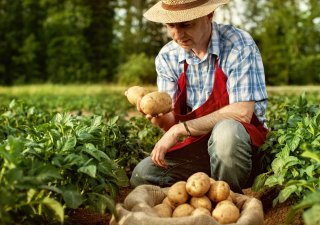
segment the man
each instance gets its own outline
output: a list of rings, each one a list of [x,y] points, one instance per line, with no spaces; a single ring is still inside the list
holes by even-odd
[[[223,180],[229,183],[232,190],[241,193],[243,188],[250,186],[256,173],[254,157],[258,147],[264,142],[268,131],[265,122],[265,114],[267,103],[267,97],[263,65],[259,50],[249,34],[229,25],[220,25],[212,21],[214,9],[229,2],[226,0],[162,0],[149,9],[144,15],[148,20],[165,24],[169,33],[173,40],[163,47],[156,58],[157,81],[158,91],[164,91],[170,94],[174,103],[174,110],[169,113],[155,117],[145,115],[149,120],[166,131],[163,136],[156,144],[150,156],[140,162],[134,170],[130,181],[133,186],[144,184],[153,184],[163,186],[169,186],[180,180],[186,180],[191,174],[201,171],[206,173],[216,180]]]

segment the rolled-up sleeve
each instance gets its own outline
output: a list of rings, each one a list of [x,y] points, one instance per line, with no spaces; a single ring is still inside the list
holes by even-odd
[[[259,51],[255,44],[254,44],[243,47],[242,49],[233,49],[230,53],[228,60],[228,76],[227,87],[229,95],[229,102],[232,103],[247,101],[255,101],[255,111],[258,117],[264,115],[267,103],[267,96],[265,80],[264,69],[261,56]]]
[[[156,58],[155,62],[157,74],[157,83],[158,91],[163,91],[168,93],[171,97],[174,103],[176,101],[177,95],[178,86],[177,84],[179,75],[176,74],[172,67],[172,60],[169,65],[169,63],[168,63],[170,59],[166,59],[163,55],[158,55]]]

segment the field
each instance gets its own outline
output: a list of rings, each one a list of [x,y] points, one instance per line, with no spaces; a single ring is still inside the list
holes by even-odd
[[[89,212],[95,216],[97,222],[90,217],[91,224],[105,224],[113,210],[115,202],[121,202],[130,189],[128,179],[134,166],[151,151],[154,144],[162,136],[162,131],[151,125],[145,118],[141,117],[127,101],[123,94],[126,87],[107,85],[71,85],[67,86],[45,85],[0,87],[0,206],[0,224],[81,224],[80,217]],[[265,224],[284,224],[285,220],[292,218],[294,222],[288,221],[288,224],[302,224],[302,219],[306,225],[318,224],[319,219],[320,195],[319,197],[320,175],[320,86],[308,86],[306,87],[268,87],[269,107],[267,113],[268,125],[271,131],[267,141],[261,149],[264,156],[262,163],[268,164],[268,170],[257,179],[252,189],[244,190],[246,194],[255,196],[263,202],[265,213]],[[89,224],[88,220],[82,224]],[[293,205],[293,210],[288,213]]]

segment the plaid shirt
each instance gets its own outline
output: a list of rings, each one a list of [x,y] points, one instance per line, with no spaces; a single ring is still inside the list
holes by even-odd
[[[168,92],[175,102],[178,92],[178,87],[177,83],[180,75],[183,71],[184,60],[189,64],[186,74],[187,78],[187,105],[194,110],[203,104],[208,98],[211,93],[214,81],[215,67],[215,57],[218,57],[219,66],[228,78],[227,83],[227,88],[230,104],[245,101],[256,101],[254,111],[259,120],[265,124],[265,113],[267,105],[267,96],[264,71],[261,55],[252,37],[246,32],[229,25],[222,25],[212,22],[212,34],[207,53],[201,60],[191,51],[187,51],[180,47],[176,42],[172,41],[166,44],[160,51],[155,61],[158,76],[157,81],[158,90]]]

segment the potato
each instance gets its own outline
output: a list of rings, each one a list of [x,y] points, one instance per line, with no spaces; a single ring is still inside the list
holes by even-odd
[[[153,207],[153,208],[159,217],[171,217],[172,215],[173,210],[169,205],[162,203],[160,204],[159,204]]]
[[[209,210],[211,213],[212,207],[212,205],[210,199],[206,196],[205,195],[201,197],[192,197],[190,200],[190,205],[194,207],[194,208],[198,208],[200,207],[205,208]]]
[[[170,201],[168,197],[165,197],[163,201],[162,202],[163,204],[167,204],[168,205],[173,209],[175,208],[175,205]]]
[[[189,177],[187,181],[186,187],[187,193],[194,197],[200,197],[206,194],[210,187],[210,179],[208,175],[206,173],[202,172],[197,172]]]
[[[240,218],[240,210],[232,203],[226,203],[218,205],[217,205],[215,209],[212,212],[212,217],[216,220],[221,224],[225,224],[234,223]]]
[[[137,104],[137,100],[142,97],[149,93],[149,92],[146,88],[138,86],[133,86],[129,88],[128,88],[125,94],[128,100],[131,104],[135,105]]]
[[[195,208],[192,212],[191,215],[194,216],[203,215],[207,215],[211,216],[211,212],[206,208],[200,207],[199,208]]]
[[[227,199],[222,201],[221,201],[216,204],[216,207],[218,207],[224,204],[230,204],[234,205],[235,204],[231,201]]]
[[[170,112],[172,109],[172,101],[171,97],[168,93],[164,92],[159,92],[155,91],[157,92],[152,92],[147,94],[141,99],[140,106],[141,109],[145,114],[156,115],[163,113],[164,114]]]
[[[190,216],[194,210],[194,208],[190,205],[187,203],[183,203],[185,204],[182,204],[176,207],[172,214],[172,217],[177,217]]]
[[[181,181],[177,182],[170,187],[168,191],[167,196],[169,200],[175,207],[184,203],[186,203],[189,197],[187,192],[186,189],[186,182],[184,181]]]
[[[228,184],[224,181],[216,181],[212,183],[211,183],[209,191],[208,190],[207,195],[211,201],[218,202],[225,200],[229,197],[230,193],[230,188]]]

